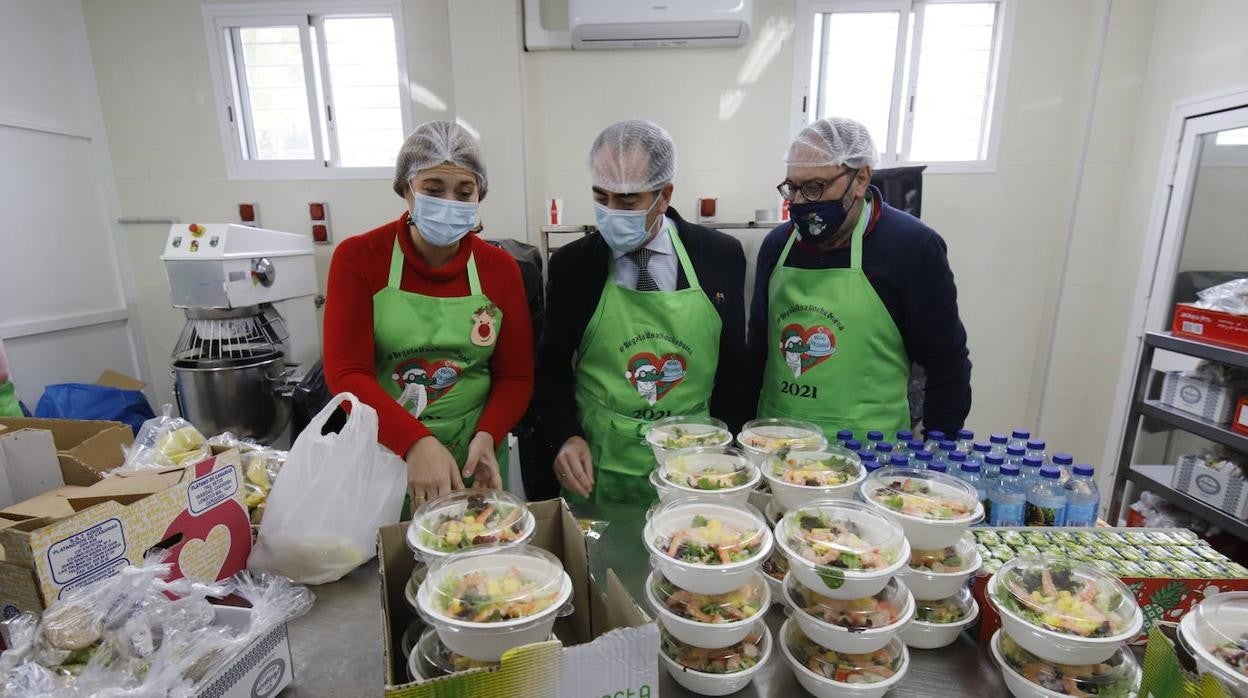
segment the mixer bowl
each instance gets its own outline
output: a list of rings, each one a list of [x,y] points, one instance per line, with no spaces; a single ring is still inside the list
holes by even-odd
[[[270,444],[282,434],[290,419],[291,403],[285,387],[288,374],[285,357],[279,350],[264,354],[231,360],[215,359],[210,361],[178,360],[172,366],[175,395],[181,415],[206,435],[215,435],[228,431],[238,437],[254,440],[262,444]]]

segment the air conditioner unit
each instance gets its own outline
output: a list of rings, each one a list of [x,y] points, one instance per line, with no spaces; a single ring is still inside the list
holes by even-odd
[[[573,49],[607,49],[740,46],[749,40],[752,12],[752,0],[569,0],[569,26]]]

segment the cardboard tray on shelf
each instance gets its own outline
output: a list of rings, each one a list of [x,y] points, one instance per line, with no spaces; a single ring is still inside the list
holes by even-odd
[[[1178,303],[1175,309],[1172,331],[1174,335],[1212,344],[1221,345],[1248,351],[1248,316],[1241,316],[1214,310],[1206,310],[1189,304]]]
[[[610,571],[604,591],[590,578],[587,540],[563,499],[528,504],[536,520],[536,531],[531,544],[557,555],[572,580],[574,613],[557,621],[554,631],[558,641],[536,643],[507,651],[498,668],[474,669],[431,680],[411,681],[408,675],[408,658],[401,650],[401,637],[417,616],[405,598],[404,590],[417,563],[406,543],[407,522],[385,526],[379,530],[379,571],[381,579],[383,666],[386,697],[429,698],[446,695],[470,695],[476,698],[509,698],[514,696],[605,695],[658,695],[659,629]]]

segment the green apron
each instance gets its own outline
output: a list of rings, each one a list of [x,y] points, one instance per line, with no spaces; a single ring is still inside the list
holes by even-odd
[[[461,469],[466,462],[468,447],[490,392],[491,383],[489,363],[502,321],[502,312],[482,293],[474,256],[470,256],[467,265],[470,289],[468,296],[443,298],[402,291],[403,253],[397,236],[392,251],[388,285],[373,296],[373,310],[376,372],[379,383],[397,401],[425,425],[450,452]],[[501,474],[506,488],[507,476],[507,440],[497,446]]]
[[[663,234],[668,234],[690,287],[673,291],[637,291],[617,285],[612,257],[600,302],[582,336],[575,365],[575,397],[593,461],[595,486],[590,499],[597,503],[634,505],[643,508],[657,497],[647,478],[656,463],[651,448],[644,440],[644,432],[653,421],[674,415],[707,415],[718,362],[721,321],[715,308],[702,290],[683,245],[669,223]],[[563,496],[574,503],[587,501],[564,489]]]
[[[908,397],[909,363],[900,334],[890,314],[861,269],[863,236],[871,214],[871,202],[867,202],[852,233],[850,267],[842,269],[799,269],[784,266],[797,234],[792,232],[769,281],[769,320],[767,354],[758,416],[800,419],[817,423],[827,435],[846,428],[859,435],[875,429],[888,434],[910,427]]]
[[[19,403],[16,397],[13,383],[7,380],[0,384],[0,417],[21,417],[22,414]]]

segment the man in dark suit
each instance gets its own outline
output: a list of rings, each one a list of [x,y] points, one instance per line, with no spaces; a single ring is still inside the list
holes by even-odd
[[[601,132],[591,148],[589,159],[598,232],[559,249],[550,261],[546,317],[537,355],[535,407],[547,439],[559,448],[553,467],[567,497],[574,502],[590,501],[645,506],[656,496],[646,479],[656,462],[643,434],[652,422],[669,416],[711,415],[738,429],[752,407],[741,397],[736,369],[744,363],[744,256],[740,242],[725,234],[686,222],[670,205],[676,168],[676,150],[668,133],[649,121],[620,121]]]

